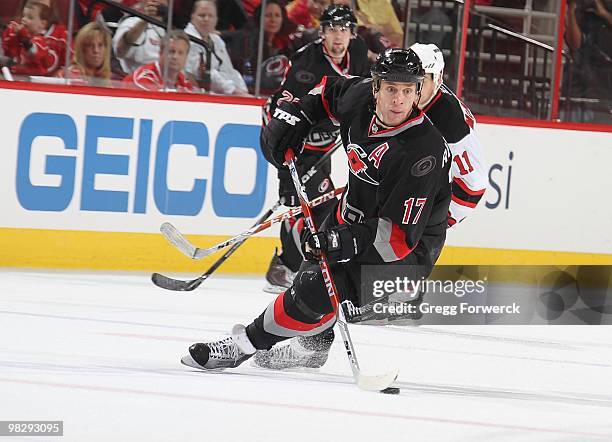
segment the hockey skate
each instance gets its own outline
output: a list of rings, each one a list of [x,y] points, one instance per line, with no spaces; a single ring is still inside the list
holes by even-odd
[[[257,351],[253,346],[246,333],[245,327],[241,324],[237,324],[233,328],[230,336],[216,341],[205,343],[195,343],[189,349],[189,353],[181,358],[181,363],[194,368],[205,370],[209,370],[229,368],[235,368],[248,359]]]
[[[326,363],[333,340],[334,336],[332,329],[328,332],[325,332],[320,335],[307,337],[301,336],[291,339],[288,344],[275,347],[267,351],[263,350],[257,352],[253,360],[252,364],[259,367],[276,370],[280,370],[292,368],[320,368]]]
[[[292,272],[282,261],[276,250],[275,251],[266,274],[266,279],[268,284],[263,290],[268,293],[279,294],[291,287],[296,273]]]

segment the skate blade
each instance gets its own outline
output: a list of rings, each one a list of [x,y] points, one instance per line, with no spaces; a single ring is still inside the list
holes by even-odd
[[[399,373],[399,369],[394,369],[394,370],[385,374],[368,376],[366,375],[360,374],[357,383],[358,387],[364,390],[369,391],[381,391],[391,386],[391,385],[397,378]]]
[[[181,363],[184,365],[194,368],[202,370],[207,370],[207,369],[199,364],[192,358],[190,354],[187,354],[181,358]]]

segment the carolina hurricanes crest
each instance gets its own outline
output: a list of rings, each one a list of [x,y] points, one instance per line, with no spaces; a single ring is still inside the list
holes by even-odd
[[[346,148],[348,160],[349,168],[352,174],[364,181],[374,185],[380,184],[370,176],[367,171],[368,169],[368,165],[364,160],[367,156],[366,152],[358,145],[353,143],[349,143]]]

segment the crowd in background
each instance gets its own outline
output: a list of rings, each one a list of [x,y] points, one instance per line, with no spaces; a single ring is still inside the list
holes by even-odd
[[[260,95],[269,95],[278,88],[292,56],[299,48],[319,38],[319,16],[330,3],[346,4],[354,8],[358,21],[358,35],[367,45],[371,62],[385,47],[403,47],[401,0],[267,0],[263,11],[259,0],[174,0],[170,9],[167,0],[118,0],[120,4],[140,12],[154,21],[150,22],[102,2],[78,0],[74,18],[74,34],[68,39],[66,24],[70,0],[5,0],[0,8],[0,29],[2,36],[0,55],[3,77],[7,79],[39,79],[45,77],[82,85],[188,92],[203,92],[228,95],[247,95],[255,93],[255,77],[260,76]],[[565,47],[575,62],[567,65],[564,74],[564,89],[583,98],[609,96],[612,89],[610,70],[612,55],[612,0],[567,0]],[[445,25],[457,19],[433,5],[413,19],[426,23]],[[517,0],[474,0],[479,5],[516,6]],[[437,27],[427,37],[440,46],[444,38],[453,39]],[[167,32],[162,24],[167,23],[169,9],[172,10],[172,32]],[[263,35],[262,64],[258,64],[259,34]],[[71,39],[71,59],[66,60],[66,46]]]

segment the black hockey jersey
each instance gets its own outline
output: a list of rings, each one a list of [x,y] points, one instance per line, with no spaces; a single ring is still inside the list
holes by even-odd
[[[373,110],[372,80],[360,78],[324,77],[320,84],[301,100],[300,107],[312,120],[317,121],[328,118],[339,125],[348,160],[350,173],[347,186],[334,216],[337,223],[363,223],[369,227],[371,237],[365,251],[356,258],[356,262],[367,263],[398,262],[407,257],[419,244],[421,253],[431,255],[431,262],[435,260],[444,241],[447,223],[447,215],[450,199],[450,173],[451,153],[443,138],[422,111],[414,109],[409,119],[399,126],[388,129],[378,126]]]
[[[268,122],[276,107],[284,101],[292,102],[297,101],[318,84],[324,76],[369,76],[369,66],[367,56],[367,48],[360,38],[350,40],[347,52],[341,64],[337,65],[328,54],[321,39],[302,47],[292,58],[286,72],[281,88],[269,98],[264,108],[264,125]],[[337,137],[337,129],[329,120],[317,124],[310,132],[305,142],[304,149],[311,151],[324,153],[332,147]]]
[[[423,110],[443,136],[450,147],[453,157],[451,172],[453,178],[452,189],[452,199],[449,207],[448,220],[449,228],[461,221],[472,212],[484,194],[487,183],[487,168],[482,147],[475,131],[476,127],[476,122],[472,112],[443,84],[438,92],[431,101]]]

